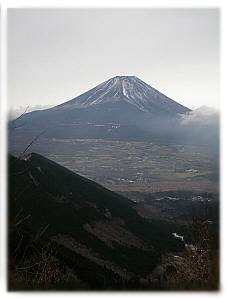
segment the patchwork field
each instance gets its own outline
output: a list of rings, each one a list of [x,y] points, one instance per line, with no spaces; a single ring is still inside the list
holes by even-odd
[[[208,148],[204,146],[165,144],[154,142],[134,142],[114,141],[87,139],[89,140],[69,139],[55,139],[39,138],[29,149],[30,152],[37,152],[58,163],[80,174],[101,184],[114,191],[143,191],[153,192],[173,190],[190,190],[195,191],[218,192],[218,161]],[[12,152],[17,154],[23,151],[31,140],[25,140],[18,136],[10,146]]]

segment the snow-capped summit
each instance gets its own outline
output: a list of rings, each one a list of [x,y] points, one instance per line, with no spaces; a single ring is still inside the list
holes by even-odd
[[[106,104],[107,105],[119,104],[124,102],[132,105],[142,111],[152,113],[158,112],[163,113],[181,114],[185,113],[189,111],[189,109],[174,101],[158,91],[135,76],[115,76],[77,97],[69,101],[55,107],[56,109],[65,108],[86,108],[98,105]]]
[[[17,132],[22,131],[26,131],[26,135],[33,133],[33,137],[43,132],[43,136],[53,138],[93,139],[128,140],[138,141],[155,139],[166,141],[172,137],[179,129],[180,116],[189,112],[189,109],[174,101],[158,91],[135,76],[115,76],[73,99],[59,105],[40,111],[34,111],[23,115],[20,120],[23,124]]]

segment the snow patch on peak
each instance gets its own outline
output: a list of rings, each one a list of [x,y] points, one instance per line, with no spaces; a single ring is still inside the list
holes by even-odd
[[[122,91],[124,96],[128,98],[129,98],[128,89],[128,82],[127,82],[123,80],[122,83]]]

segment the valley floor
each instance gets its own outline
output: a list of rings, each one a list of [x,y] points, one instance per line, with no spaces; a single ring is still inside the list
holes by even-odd
[[[217,157],[205,146],[166,144],[155,142],[136,142],[114,141],[100,140],[90,139],[86,140],[74,139],[49,139],[40,137],[30,149],[30,151],[39,153],[50,159],[79,174],[95,181],[114,191],[153,192],[176,190],[186,190],[219,193],[219,165]],[[12,152],[17,154],[22,152],[31,139],[26,140],[18,135],[14,141],[10,143],[10,148]]]

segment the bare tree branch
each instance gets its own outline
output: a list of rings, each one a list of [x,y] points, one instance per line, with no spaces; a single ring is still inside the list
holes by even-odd
[[[45,131],[43,131],[37,135],[28,145],[22,153],[23,156],[28,150],[38,139],[41,135],[45,133]]]
[[[11,124],[13,129],[19,128],[20,127],[24,125],[26,123],[24,122],[23,124],[16,126],[13,125],[24,116],[27,112],[29,108],[29,106],[27,106],[23,113],[17,117],[17,118],[13,120]]]

